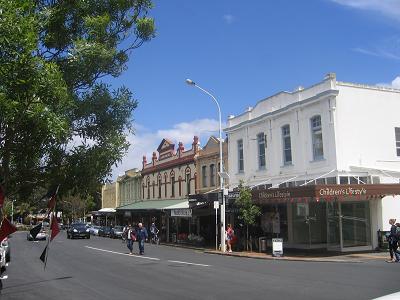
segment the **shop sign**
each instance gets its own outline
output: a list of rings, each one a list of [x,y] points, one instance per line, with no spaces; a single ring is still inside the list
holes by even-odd
[[[239,198],[240,194],[240,191],[229,191],[228,194],[228,199],[231,200],[237,200],[235,199]]]
[[[219,201],[215,201],[213,202],[214,204],[214,209],[218,209],[219,207]]]
[[[192,209],[172,209],[171,212],[171,216],[174,217],[192,217]]]
[[[273,238],[272,241],[272,256],[276,257],[280,257],[283,256],[283,239],[281,238]]]
[[[124,214],[125,217],[131,217],[131,212],[129,211],[125,211]]]
[[[363,187],[359,188],[348,187],[344,188],[334,188],[331,187],[327,188],[321,188],[319,191],[319,195],[322,196],[352,196],[365,195],[367,194],[367,190]]]

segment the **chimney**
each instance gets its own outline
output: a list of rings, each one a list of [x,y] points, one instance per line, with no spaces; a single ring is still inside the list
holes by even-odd
[[[199,140],[198,136],[194,136],[192,145],[192,149],[194,149],[194,152],[197,153],[199,149]]]
[[[143,167],[142,168],[144,169],[147,163],[147,159],[145,155],[143,157],[142,165]]]
[[[152,157],[152,162],[154,166],[156,159],[157,161],[157,156],[156,152],[153,152]]]

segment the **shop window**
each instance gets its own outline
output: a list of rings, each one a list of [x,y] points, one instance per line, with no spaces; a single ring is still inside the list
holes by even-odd
[[[313,117],[310,121],[311,125],[312,143],[313,156],[313,160],[320,160],[324,159],[323,146],[322,131],[321,116],[318,115]]]
[[[265,169],[266,165],[265,151],[266,145],[265,141],[265,137],[264,133],[259,133],[257,136],[258,155],[258,166],[260,170]]]
[[[237,141],[238,159],[238,172],[240,173],[244,172],[244,159],[243,144],[243,140],[241,139]]]
[[[292,158],[291,143],[290,130],[290,126],[288,125],[286,125],[282,127],[282,136],[283,156],[283,161],[284,165],[288,165],[292,164]]]
[[[368,184],[369,183],[368,180],[369,179],[366,175],[365,177],[359,177],[359,184]]]
[[[325,178],[320,178],[315,180],[315,184],[321,185],[325,184]]]
[[[359,182],[357,177],[351,176],[349,178],[350,180],[350,184],[358,184]]]
[[[400,156],[400,127],[395,127],[395,136],[396,146],[396,150],[397,156]]]

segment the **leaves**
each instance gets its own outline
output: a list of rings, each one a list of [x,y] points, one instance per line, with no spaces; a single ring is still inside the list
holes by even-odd
[[[0,180],[7,188],[7,192],[23,201],[33,201],[36,192],[54,183],[61,183],[60,194],[80,194],[84,198],[96,192],[103,181],[110,174],[112,166],[121,160],[129,145],[125,137],[131,130],[132,114],[138,103],[129,90],[123,87],[114,91],[100,81],[103,76],[118,76],[125,70],[129,52],[155,36],[154,20],[147,15],[153,4],[148,0],[89,1],[85,0],[67,1],[29,0],[25,1],[11,0],[0,0],[0,110]]]

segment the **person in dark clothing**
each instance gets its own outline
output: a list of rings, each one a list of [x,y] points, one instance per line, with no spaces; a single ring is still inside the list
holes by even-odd
[[[389,250],[391,259],[386,262],[400,262],[400,252],[396,249],[398,249],[398,243],[397,230],[397,226],[395,225],[396,219],[389,219],[389,224],[391,225],[390,232],[389,236],[388,237]],[[395,256],[395,260],[394,258]]]
[[[136,239],[136,231],[132,228],[131,224],[129,224],[125,232],[127,241],[127,246],[130,251],[129,255],[130,253],[132,256],[133,247],[133,243]]]
[[[139,251],[140,255],[143,255],[144,253],[144,244],[148,237],[148,233],[146,228],[145,227],[144,228],[142,223],[139,223],[138,225],[137,234],[136,234],[138,242],[139,247]]]

